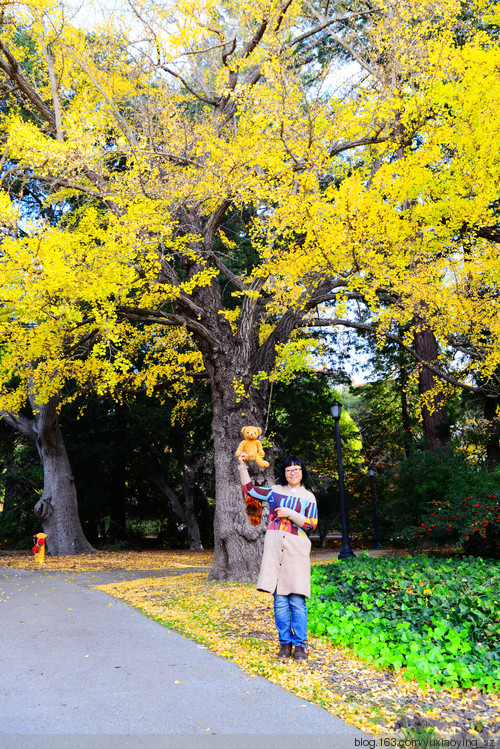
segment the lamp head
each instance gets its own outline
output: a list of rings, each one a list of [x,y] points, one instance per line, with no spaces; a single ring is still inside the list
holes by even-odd
[[[330,404],[330,410],[331,414],[335,420],[341,419],[340,418],[342,411],[342,405],[339,401],[335,400]]]

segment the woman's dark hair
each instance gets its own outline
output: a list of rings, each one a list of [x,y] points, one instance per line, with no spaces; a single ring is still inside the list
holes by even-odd
[[[285,469],[293,465],[297,465],[301,467],[302,473],[302,479],[301,484],[305,486],[307,485],[309,478],[308,471],[303,461],[299,457],[295,456],[288,456],[284,458],[284,459],[281,467],[278,474],[278,484],[282,486],[286,486],[288,482],[285,473]]]

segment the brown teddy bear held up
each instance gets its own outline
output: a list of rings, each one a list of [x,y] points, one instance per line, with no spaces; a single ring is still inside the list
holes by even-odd
[[[259,467],[266,468],[269,466],[269,462],[263,459],[265,454],[260,441],[258,439],[263,430],[259,427],[253,426],[244,426],[241,431],[245,439],[241,441],[236,453],[237,457],[244,453],[246,454],[246,462],[255,461]]]

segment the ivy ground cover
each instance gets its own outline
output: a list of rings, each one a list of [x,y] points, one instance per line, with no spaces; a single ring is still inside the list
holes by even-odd
[[[404,669],[405,679],[416,679],[421,686],[475,688],[485,691],[500,691],[500,566],[498,562],[469,557],[461,560],[419,556],[411,557],[370,558],[364,556],[315,567],[312,573],[312,597],[309,603],[309,630],[317,635],[324,636],[337,645],[348,645],[356,655],[378,667],[397,670]]]

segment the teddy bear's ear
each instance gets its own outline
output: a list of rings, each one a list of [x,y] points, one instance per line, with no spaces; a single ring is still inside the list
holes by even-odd
[[[244,426],[241,430],[242,435],[245,435],[245,432],[247,428],[247,426]]]
[[[262,433],[262,429],[259,427],[257,427],[258,435],[261,435]]]

